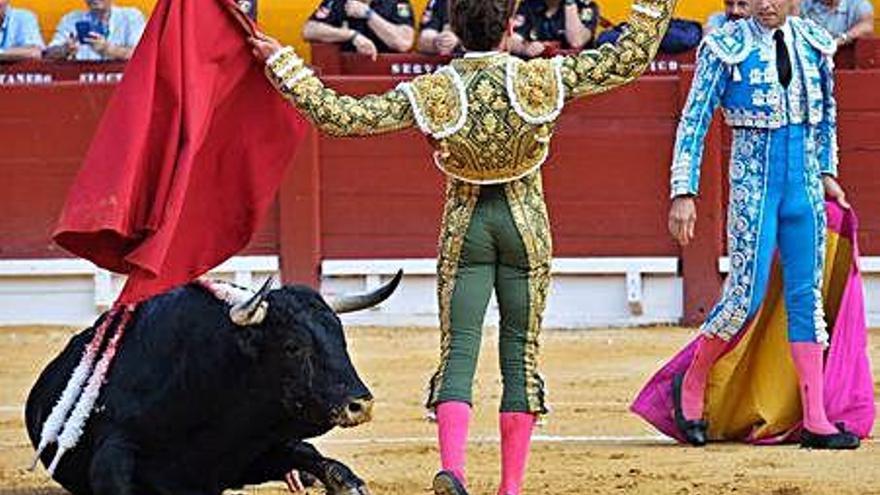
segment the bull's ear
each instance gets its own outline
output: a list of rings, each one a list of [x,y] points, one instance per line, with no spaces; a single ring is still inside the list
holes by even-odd
[[[274,282],[274,277],[269,277],[257,293],[246,301],[234,305],[229,312],[230,319],[237,325],[242,326],[247,326],[258,325],[262,323],[268,313],[268,303],[265,299],[271,289]]]

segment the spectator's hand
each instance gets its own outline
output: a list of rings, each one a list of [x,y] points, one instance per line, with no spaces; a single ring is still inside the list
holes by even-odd
[[[79,43],[75,35],[70,34],[67,39],[64,45],[63,45],[66,58],[70,58],[74,56],[78,52],[79,48]]]
[[[281,44],[275,39],[268,36],[263,33],[258,31],[255,36],[248,39],[249,42],[252,46],[252,52],[257,59],[261,62],[264,62],[282,48]]]
[[[439,54],[442,55],[451,55],[459,44],[459,39],[452,31],[444,30],[437,35],[434,42]]]
[[[850,209],[851,206],[846,199],[846,193],[834,177],[828,176],[827,175],[823,177],[823,184],[826,196],[836,201],[843,209]]]
[[[351,18],[361,19],[365,18],[370,10],[370,6],[366,3],[356,0],[347,0],[345,7],[345,11],[347,16]]]
[[[111,43],[103,36],[98,33],[92,32],[86,37],[85,42],[91,46],[93,50],[102,56],[107,57],[111,47],[112,47]]]
[[[542,43],[537,41],[533,41],[528,43],[525,47],[525,55],[528,57],[537,57],[543,54],[547,47]]]
[[[352,41],[358,53],[370,57],[372,61],[376,61],[378,56],[378,50],[373,41],[365,36],[358,34]]]
[[[693,198],[688,196],[679,196],[674,199],[669,214],[669,222],[668,227],[671,234],[679,243],[682,246],[687,246],[694,237],[694,232],[697,216],[695,202]]]

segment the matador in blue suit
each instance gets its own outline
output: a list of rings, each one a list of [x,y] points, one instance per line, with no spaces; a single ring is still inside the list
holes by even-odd
[[[833,56],[836,46],[834,39],[813,21],[789,16],[793,0],[754,0],[754,17],[730,23],[708,35],[701,46],[693,85],[679,125],[672,166],[670,231],[684,245],[692,239],[704,139],[715,109],[721,105],[726,122],[733,130],[727,227],[730,270],[721,298],[704,322],[695,357],[687,371],[673,380],[676,424],[691,445],[706,444],[708,424],[702,417],[706,384],[710,370],[732,340],[755,315],[765,297],[773,259],[778,249],[783,276],[783,286],[792,356],[799,379],[804,422],[801,445],[812,448],[857,448],[859,438],[828,422],[823,401],[823,350],[828,341],[821,291],[825,250],[826,220],[824,202],[826,193],[847,207],[844,193],[836,181],[838,160],[836,109],[833,87]]]

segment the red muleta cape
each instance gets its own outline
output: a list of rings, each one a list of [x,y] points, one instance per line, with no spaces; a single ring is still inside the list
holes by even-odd
[[[239,12],[231,0],[159,0],[144,35],[102,119],[82,167],[71,188],[53,238],[60,246],[109,270],[130,276],[118,302],[124,305],[137,302],[198,277],[245,247],[275,196],[284,171],[306,131],[307,123],[270,85],[245,39],[255,30],[251,21]]]

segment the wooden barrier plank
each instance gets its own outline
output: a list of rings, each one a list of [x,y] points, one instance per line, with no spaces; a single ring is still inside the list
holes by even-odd
[[[839,109],[840,179],[860,217],[860,247],[863,253],[880,253],[880,178],[880,102],[877,91],[880,86],[880,70],[840,71],[837,76],[836,91]],[[876,46],[880,47],[880,39]]]
[[[65,252],[53,244],[50,237],[70,184],[89,143],[83,138],[94,131],[112,87],[93,87],[86,93],[77,85],[61,85],[56,87],[0,87],[3,102],[0,106],[0,136],[4,136],[0,164],[4,184],[0,205],[0,258],[67,257]]]
[[[672,136],[676,125],[675,105],[678,79],[661,77],[639,81],[639,87],[579,102],[566,112],[558,126],[550,161],[544,168],[558,256],[678,254],[677,249],[666,234],[665,220],[656,218],[657,207],[665,209]],[[373,257],[404,257],[434,255],[442,197],[443,177],[431,164],[430,149],[419,134],[411,131],[393,135],[363,139],[321,139],[323,246],[325,256],[335,258],[362,257],[362,251],[373,252]],[[327,82],[335,89],[347,94],[375,93],[387,89],[390,83],[374,78],[331,78]]]
[[[316,131],[310,130],[283,178],[279,196],[279,220],[278,231],[282,278],[285,283],[300,283],[319,288],[321,252],[320,172],[318,154],[318,136]]]
[[[114,86],[110,85],[84,85],[72,83],[46,85],[0,87],[0,134],[4,147],[0,155],[0,173],[4,185],[0,199],[0,258],[55,258],[69,255],[53,244],[50,237],[71,184],[80,166]],[[278,226],[277,207],[273,207],[253,241],[243,254],[274,254],[278,252]]]
[[[431,160],[431,150],[422,135],[414,130],[385,136],[362,139],[321,138],[322,204],[322,222],[323,256],[333,258],[362,258],[366,251],[372,257],[428,257],[436,255],[437,229],[441,213],[444,181]]]
[[[572,104],[562,116],[544,174],[557,256],[681,256],[684,281],[686,322],[700,322],[718,293],[720,277],[715,266],[723,251],[729,130],[722,126],[718,115],[706,146],[697,242],[683,251],[669,238],[666,227],[669,164],[676,125],[692,72],[686,69],[680,77],[646,76],[630,86]],[[281,196],[245,253],[250,254],[281,254],[285,280],[318,284],[320,259],[434,258],[445,179],[432,163],[430,148],[417,130],[367,140],[329,138],[312,133],[283,181]],[[0,258],[53,258],[66,256],[48,240],[60,208],[114,86],[64,83],[60,84],[0,87],[0,135],[4,136],[0,167],[5,183],[0,199]],[[880,83],[880,70],[839,71],[837,91],[840,111],[841,178],[861,216],[861,247],[865,255],[880,253],[880,136],[880,100],[875,95]],[[383,92],[402,79],[383,77],[333,77],[328,78],[329,86],[354,94]]]

